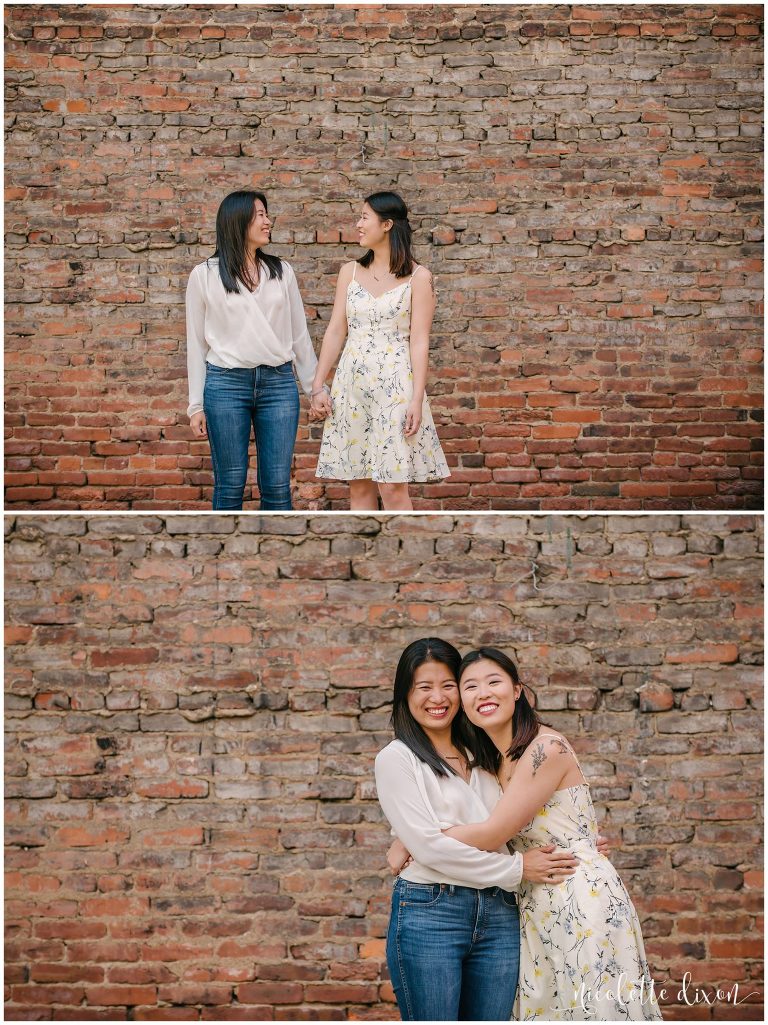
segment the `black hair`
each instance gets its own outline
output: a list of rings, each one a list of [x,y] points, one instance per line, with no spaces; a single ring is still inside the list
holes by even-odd
[[[516,664],[504,652],[492,647],[483,647],[467,653],[461,661],[458,677],[459,681],[469,666],[482,659],[493,661],[517,684],[521,684],[522,689],[516,701],[512,722],[512,744],[506,755],[512,760],[517,761],[537,734],[539,727],[549,725],[541,720],[529,700],[528,693],[535,693],[520,680]],[[464,714],[461,727],[465,745],[472,753],[475,765],[497,775],[502,763],[502,756],[486,732],[475,725]]]
[[[234,192],[226,196],[219,206],[216,219],[216,250],[213,255],[219,259],[219,273],[226,292],[238,293],[238,280],[251,291],[257,283],[251,280],[245,268],[247,230],[254,213],[254,205],[258,199],[267,210],[266,196],[260,191],[243,190]],[[282,278],[283,268],[279,258],[256,249],[256,265],[265,264],[270,278]]]
[[[396,738],[405,744],[419,759],[427,764],[439,777],[458,773],[439,756],[426,732],[413,717],[408,705],[408,698],[411,691],[416,670],[425,663],[434,662],[443,664],[450,670],[457,682],[461,656],[457,649],[448,642],[438,638],[423,638],[408,645],[401,654],[395,674],[391,723]],[[459,721],[465,717],[460,707],[451,724],[451,740],[460,750],[464,751],[463,731]]]
[[[397,193],[385,191],[369,195],[364,201],[383,220],[392,219],[393,225],[389,233],[390,251],[390,272],[398,278],[411,275],[415,261],[411,248],[412,230],[408,220],[408,212],[406,204]],[[368,250],[357,262],[364,267],[368,267],[373,260],[374,255],[372,250]]]

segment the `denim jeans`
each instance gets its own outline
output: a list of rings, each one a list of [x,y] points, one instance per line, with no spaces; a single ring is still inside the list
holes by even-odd
[[[203,402],[214,473],[213,510],[241,510],[248,469],[248,451],[252,427],[255,438],[257,454],[257,478],[262,510],[291,510],[290,471],[299,417],[299,396],[291,361],[276,367],[262,365],[255,368],[223,368],[207,363]]]
[[[520,950],[520,929],[516,895],[495,887],[480,889],[444,884],[416,884],[400,878],[395,882],[387,941],[387,962],[402,1020],[468,1021],[511,1020],[518,978]]]

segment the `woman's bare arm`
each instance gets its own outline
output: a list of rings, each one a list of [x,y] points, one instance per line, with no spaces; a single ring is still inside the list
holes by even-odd
[[[350,262],[342,267],[338,276],[333,309],[330,320],[324,334],[312,388],[313,393],[319,391],[323,386],[342,349],[347,336],[346,300],[348,287],[352,277],[354,263]],[[317,406],[317,401],[323,395],[314,397],[312,406]]]
[[[566,775],[575,765],[575,758],[566,745],[558,739],[548,736],[533,741],[524,753],[515,772],[513,784],[505,791],[488,819],[478,824],[455,826],[445,831],[452,837],[482,850],[494,850],[511,839],[532,820],[559,787]]]

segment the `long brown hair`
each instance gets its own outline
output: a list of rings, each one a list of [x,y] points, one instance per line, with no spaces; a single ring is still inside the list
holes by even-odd
[[[530,702],[526,691],[534,693],[521,682],[516,665],[504,652],[492,647],[484,647],[472,651],[465,655],[459,668],[459,680],[468,667],[479,660],[484,659],[494,662],[510,677],[515,684],[521,684],[522,688],[519,696],[516,701],[512,722],[512,744],[506,755],[513,761],[518,760],[528,746],[536,737],[539,727],[548,725],[541,720]],[[502,756],[486,732],[474,725],[465,715],[461,723],[466,745],[474,755],[474,764],[496,775],[502,765]]]
[[[411,248],[412,230],[408,220],[408,212],[406,204],[398,194],[393,192],[379,192],[370,195],[364,200],[381,220],[393,220],[393,226],[389,233],[390,249],[390,272],[397,277],[409,276],[412,272],[415,260]],[[362,267],[368,267],[373,260],[374,255],[371,249],[357,261]]]

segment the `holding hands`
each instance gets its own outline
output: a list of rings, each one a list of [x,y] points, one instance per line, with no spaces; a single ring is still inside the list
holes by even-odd
[[[310,398],[310,408],[309,417],[311,421],[316,421],[323,420],[332,414],[333,410],[332,402],[329,391],[326,385],[314,386]]]

